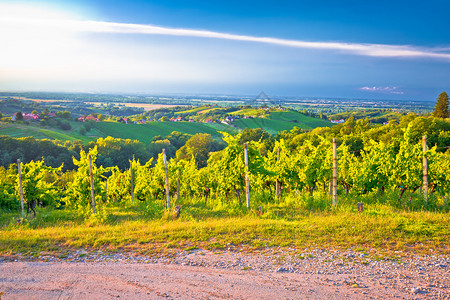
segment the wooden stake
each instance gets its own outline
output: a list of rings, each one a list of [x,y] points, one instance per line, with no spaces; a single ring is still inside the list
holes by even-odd
[[[246,194],[247,208],[250,209],[250,195],[249,186],[248,169],[248,156],[247,143],[245,143],[244,146],[245,165],[245,174],[246,190]]]
[[[425,136],[424,135],[422,139],[423,149],[423,191],[424,201],[426,205],[428,202],[428,167],[427,158],[425,155],[425,154],[427,150],[427,137]]]
[[[169,180],[168,175],[167,162],[165,149],[163,149],[163,156],[165,171],[165,183],[167,203],[167,209],[170,209],[170,202],[169,185]]]
[[[335,206],[336,206],[337,202],[337,155],[336,138],[333,138],[333,169],[332,188],[332,205]]]
[[[329,188],[328,195],[331,196],[332,194],[332,189],[333,191],[332,186],[333,188],[333,183],[331,180],[329,183]]]
[[[177,201],[180,197],[180,168],[178,168],[177,173],[178,177],[177,175]]]
[[[134,189],[133,174],[132,162],[130,162],[130,171],[131,187],[131,199],[133,203],[134,201]]]
[[[18,168],[19,181],[20,195],[21,206],[22,214],[22,218],[23,220],[25,216],[24,213],[24,208],[23,191],[22,181],[21,168],[21,164],[20,159],[17,160]]]
[[[114,172],[114,187],[115,185],[117,190],[117,174],[115,169]],[[115,192],[114,193],[114,202],[117,202],[117,196]]]
[[[94,186],[93,179],[92,162],[91,156],[89,153],[89,162],[90,180],[91,191],[92,205],[94,215],[95,213],[95,209],[96,203],[95,203]]]
[[[280,186],[281,184],[279,180],[278,179],[277,177],[276,184],[276,189],[275,194],[276,192],[276,197],[279,197],[280,195],[280,190],[281,186]],[[280,159],[280,148],[278,148],[277,151],[277,164],[279,163]]]

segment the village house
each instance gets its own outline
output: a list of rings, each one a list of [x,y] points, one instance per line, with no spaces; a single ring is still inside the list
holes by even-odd
[[[183,120],[183,118],[182,117],[179,117],[175,118],[169,119],[169,121],[174,122],[184,121]]]
[[[23,119],[23,120],[27,121],[32,120],[39,120],[39,115],[37,114],[26,113],[22,113]],[[17,119],[16,115],[17,113],[18,112],[14,113],[12,117],[11,116],[11,120],[16,121]]]
[[[95,117],[91,116],[82,116],[78,118],[78,121],[82,121],[83,122],[91,120],[98,122],[99,122],[99,119]]]

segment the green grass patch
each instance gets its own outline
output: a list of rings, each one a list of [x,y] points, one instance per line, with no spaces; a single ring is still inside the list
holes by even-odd
[[[234,135],[238,134],[240,131],[240,130],[232,126],[220,123],[205,123],[205,125],[212,128],[217,131],[229,133],[229,134]]]
[[[282,247],[351,249],[363,252],[373,248],[383,253],[398,251],[426,254],[437,253],[449,254],[450,236],[450,216],[447,211],[404,210],[376,203],[366,203],[364,213],[358,213],[353,205],[344,201],[336,208],[332,208],[327,201],[319,202],[306,196],[295,197],[291,195],[284,200],[276,203],[255,197],[254,207],[261,206],[264,213],[260,216],[237,203],[225,204],[218,201],[206,204],[200,199],[178,200],[177,204],[183,205],[181,217],[175,220],[170,214],[164,213],[164,209],[160,203],[149,203],[129,204],[122,207],[99,206],[101,212],[96,216],[84,218],[70,209],[61,210],[39,209],[37,218],[28,220],[22,224],[17,223],[18,212],[3,212],[0,222],[0,253],[4,254],[46,251],[58,251],[62,253],[80,248],[91,249],[107,249],[111,251],[133,251],[144,253],[172,248],[189,250],[198,249],[224,249],[229,245],[240,245],[253,249],[278,246]]]
[[[307,116],[295,111],[278,111],[276,112],[272,112],[268,115],[264,116],[264,118],[258,117],[246,119],[239,119],[234,121],[233,124],[237,127],[244,129],[245,128],[261,128],[272,134],[276,134],[280,131],[284,131],[285,130],[289,131],[296,127],[303,129],[312,129],[318,127],[326,127],[331,126],[330,122],[326,120],[311,117]]]
[[[79,127],[84,124],[77,122],[73,122],[73,121],[69,123],[73,128],[70,130],[63,130],[55,128],[44,128],[40,127],[38,123],[31,123],[30,125],[20,124],[11,124],[3,125],[0,129],[0,135],[6,135],[14,138],[29,137],[33,137],[37,139],[48,139],[64,141],[68,141],[81,140],[84,144],[94,140],[100,137],[107,137],[104,134],[94,129],[93,129],[84,136],[79,133]]]
[[[256,108],[245,108],[247,109],[243,109],[230,113],[232,115],[236,115],[253,116],[264,116],[265,114],[265,110]]]
[[[94,124],[94,128],[106,136],[111,136],[115,138],[132,139],[138,140],[144,143],[148,143],[151,142],[152,138],[158,135],[165,136],[169,135],[171,132],[176,131],[193,135],[199,133],[207,133],[213,136],[220,136],[220,133],[216,130],[204,124],[195,122],[149,122],[146,124],[128,124],[108,122],[99,122]]]
[[[195,107],[191,109],[188,110],[175,112],[175,114],[188,114],[197,113],[203,110],[210,109],[210,107],[208,106],[198,106],[200,107]]]
[[[50,137],[43,132],[42,132],[37,128],[33,126],[8,124],[1,127],[0,128],[0,135],[4,135],[9,136],[14,138],[18,138],[32,136],[36,138],[37,139],[49,139]]]

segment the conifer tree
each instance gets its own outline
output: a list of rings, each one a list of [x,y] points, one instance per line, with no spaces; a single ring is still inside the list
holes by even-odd
[[[434,112],[433,113],[434,116],[440,118],[445,118],[449,117],[449,109],[448,111],[449,105],[449,98],[446,92],[442,92],[437,99],[437,100]]]

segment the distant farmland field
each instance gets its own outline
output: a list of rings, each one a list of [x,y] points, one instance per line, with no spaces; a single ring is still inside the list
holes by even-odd
[[[146,111],[154,110],[162,108],[169,108],[179,106],[177,105],[169,105],[157,104],[137,103],[120,103],[110,102],[115,105],[122,105],[127,107],[142,108]],[[97,106],[107,105],[109,102],[84,102],[84,103],[92,105]]]

